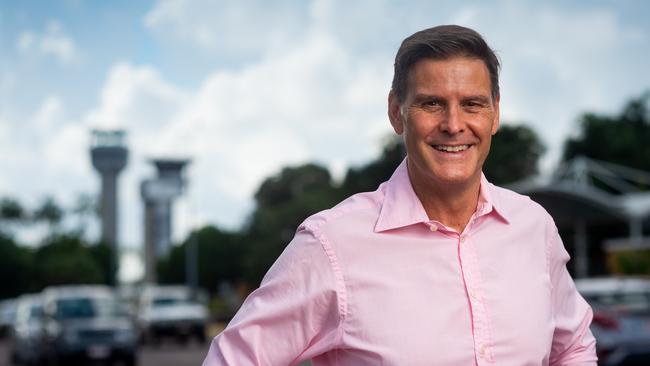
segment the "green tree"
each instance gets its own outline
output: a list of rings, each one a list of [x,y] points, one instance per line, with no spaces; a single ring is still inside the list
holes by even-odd
[[[35,286],[32,282],[33,262],[33,255],[32,250],[23,246],[19,246],[12,238],[1,232],[0,233],[0,278],[3,279],[0,288],[0,299],[15,297],[20,294],[33,290]]]
[[[97,266],[101,274],[101,278],[100,282],[111,285],[115,285],[115,279],[113,275],[113,261],[118,259],[114,257],[114,250],[107,243],[100,242],[100,243],[91,245],[85,244],[84,246],[85,250],[93,261]],[[81,237],[80,233],[76,233],[76,236]],[[115,269],[117,272],[117,265]]]
[[[86,229],[89,225],[90,220],[99,214],[99,208],[95,196],[84,193],[79,193],[76,198],[74,205],[71,210],[71,211],[76,217],[77,222],[75,231],[79,233],[79,235],[84,236],[86,231]]]
[[[19,221],[25,219],[25,211],[23,207],[18,200],[9,197],[5,197],[0,200],[0,219],[8,221]]]
[[[5,197],[0,200],[0,232],[3,232],[8,235],[13,234],[18,227],[23,225],[26,221],[27,214],[19,201],[10,197]]]
[[[54,235],[57,229],[59,224],[63,218],[64,214],[63,210],[52,197],[46,197],[38,208],[34,211],[33,216],[33,220],[38,221],[44,222],[49,226],[50,235]]]
[[[500,185],[511,183],[534,175],[538,173],[538,161],[545,151],[545,148],[534,130],[524,125],[501,125],[497,132],[493,137],[490,152],[484,164],[483,171],[489,181],[495,184]]]
[[[650,93],[646,93],[628,102],[620,113],[614,116],[591,113],[585,113],[579,118],[580,128],[578,136],[567,140],[564,145],[563,160],[569,160],[577,156],[584,156],[595,159],[614,163],[643,170],[650,171],[650,121],[650,116],[648,112],[648,100]]]
[[[247,247],[244,264],[248,282],[252,284],[258,284],[266,271],[284,249],[293,236],[299,224],[310,215],[334,205],[341,199],[341,191],[334,187],[328,170],[314,164],[308,164],[301,166],[283,169],[279,174],[269,178],[263,182],[255,196],[257,206],[245,229],[243,239]]]
[[[390,135],[385,141],[380,157],[373,161],[360,167],[354,167],[349,169],[343,183],[343,189],[346,196],[359,192],[374,191],[383,182],[389,179],[394,171],[407,154],[401,137],[397,135]]]
[[[35,277],[38,282],[40,288],[50,285],[75,284],[94,284],[105,283],[105,279],[102,273],[101,267],[95,260],[88,250],[88,246],[83,242],[79,236],[69,235],[59,235],[50,238],[48,243],[40,247],[36,250],[34,259]]]
[[[186,250],[191,241],[195,240],[198,251],[199,286],[213,293],[218,290],[218,285],[223,281],[234,283],[242,280],[244,276],[242,265],[242,260],[246,249],[243,244],[241,234],[234,232],[225,231],[213,226],[206,226],[190,234],[180,246],[174,246],[167,257],[160,260],[157,265],[158,276],[161,283],[176,284],[186,282]]]

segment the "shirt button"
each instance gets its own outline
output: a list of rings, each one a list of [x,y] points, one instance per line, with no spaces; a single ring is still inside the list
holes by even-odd
[[[479,347],[479,355],[482,357],[484,357],[487,350],[487,348],[485,344],[481,344]]]
[[[430,231],[434,232],[438,230],[438,227],[435,225],[430,225]]]
[[[479,300],[478,299],[476,292],[474,290],[470,290],[469,293],[470,297],[475,300]]]

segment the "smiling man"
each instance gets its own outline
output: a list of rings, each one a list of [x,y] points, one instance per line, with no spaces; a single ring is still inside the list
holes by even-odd
[[[498,60],[481,36],[473,30],[457,26],[440,26],[418,32],[403,41],[396,57],[394,78],[388,101],[388,116],[396,133],[403,136],[408,155],[390,179],[373,192],[357,194],[330,209],[306,219],[291,242],[225,330],[214,339],[203,365],[294,365],[313,358],[313,365],[455,366],[460,365],[596,365],[595,342],[589,329],[592,313],[586,302],[580,297],[566,269],[567,255],[551,216],[528,198],[490,184],[480,172],[499,124]]]

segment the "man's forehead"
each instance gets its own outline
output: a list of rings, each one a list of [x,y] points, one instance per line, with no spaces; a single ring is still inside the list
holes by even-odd
[[[491,83],[488,69],[484,62],[480,59],[465,57],[456,57],[445,59],[422,59],[416,62],[410,69],[408,75],[408,83],[407,88],[409,94],[415,93],[420,94],[430,93],[445,87],[460,88],[468,88],[474,90],[475,93],[479,91],[489,93],[491,92]]]

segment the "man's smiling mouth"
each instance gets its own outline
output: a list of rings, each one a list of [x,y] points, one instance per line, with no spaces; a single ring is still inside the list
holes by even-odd
[[[437,150],[445,152],[458,152],[466,150],[471,146],[466,144],[467,145],[434,145],[433,147]]]

